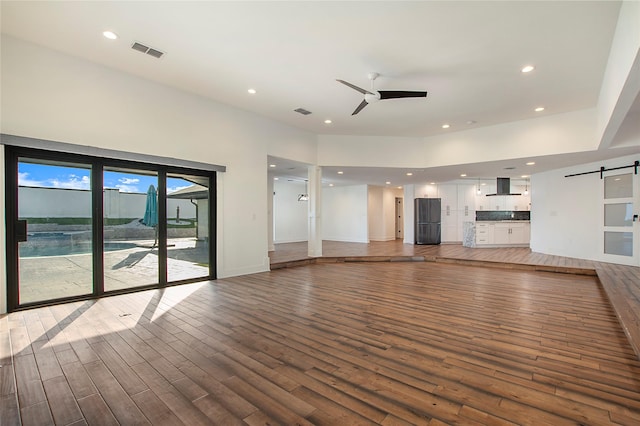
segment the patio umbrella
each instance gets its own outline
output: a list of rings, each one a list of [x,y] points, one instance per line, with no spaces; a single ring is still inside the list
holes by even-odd
[[[157,196],[156,188],[152,185],[150,185],[147,192],[145,212],[142,221],[143,224],[147,226],[152,227],[156,230],[155,236],[155,240],[153,246],[154,248],[157,243],[157,231],[158,219]]]

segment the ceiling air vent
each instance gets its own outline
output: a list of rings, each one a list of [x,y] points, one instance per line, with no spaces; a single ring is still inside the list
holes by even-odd
[[[149,55],[156,58],[161,58],[164,54],[164,52],[151,48],[143,44],[138,42],[134,42],[132,46],[131,45],[132,49]]]
[[[298,108],[294,110],[294,111],[299,113],[303,115],[307,115],[311,114],[311,112],[303,108]]]

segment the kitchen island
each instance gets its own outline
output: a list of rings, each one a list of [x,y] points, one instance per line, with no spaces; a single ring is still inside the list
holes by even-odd
[[[475,223],[469,222],[463,224],[464,234],[463,245],[467,247],[528,247],[530,240],[530,211],[478,211],[476,214],[476,219]]]

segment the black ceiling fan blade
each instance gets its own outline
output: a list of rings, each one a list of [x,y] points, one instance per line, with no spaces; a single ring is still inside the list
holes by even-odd
[[[386,99],[409,98],[418,98],[427,96],[427,92],[421,91],[378,91],[381,100]]]
[[[363,94],[374,94],[364,89],[358,87],[354,85],[343,80],[338,79],[335,81],[337,81],[359,92]]]
[[[362,109],[368,105],[368,102],[365,100],[363,100],[358,106],[352,114],[353,115],[355,115],[359,113]]]

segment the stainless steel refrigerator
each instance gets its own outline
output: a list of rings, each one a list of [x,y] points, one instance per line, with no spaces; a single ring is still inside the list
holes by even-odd
[[[414,200],[414,215],[415,219],[414,236],[414,240],[415,244],[425,244],[436,245],[441,243],[441,198],[418,198]]]

